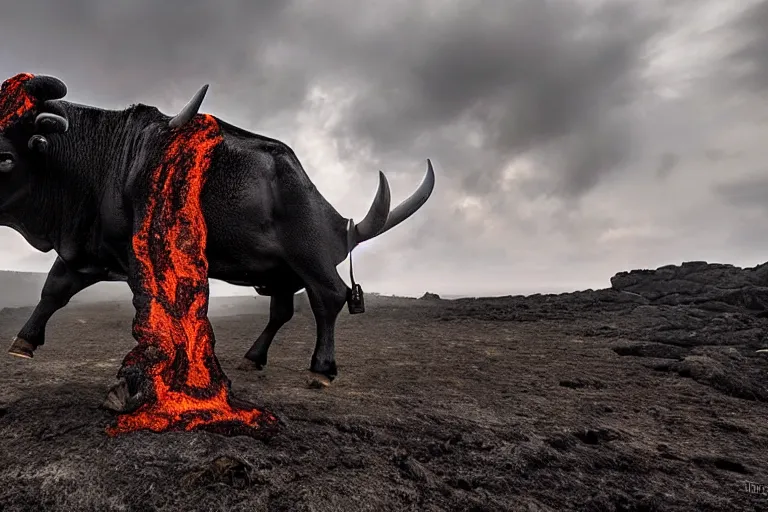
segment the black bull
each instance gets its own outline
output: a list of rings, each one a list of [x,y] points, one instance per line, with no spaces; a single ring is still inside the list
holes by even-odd
[[[0,224],[17,230],[37,251],[57,253],[34,312],[15,338],[9,353],[31,358],[35,349],[44,344],[46,325],[51,316],[85,288],[102,281],[127,281],[135,295],[136,264],[130,240],[138,225],[134,211],[148,201],[142,179],[155,162],[159,147],[170,131],[186,123],[196,115],[208,87],[203,87],[176,117],[165,116],[155,107],[138,104],[123,110],[106,110],[62,101],[67,87],[55,77],[19,75],[4,82],[0,102],[5,107],[0,143]],[[209,277],[237,285],[254,287],[260,295],[271,296],[270,315],[267,326],[245,355],[244,366],[261,370],[266,364],[269,347],[279,329],[292,318],[294,294],[305,287],[317,325],[316,346],[309,366],[314,380],[327,386],[337,374],[333,329],[350,291],[335,269],[356,245],[390,229],[412,215],[427,201],[434,187],[434,173],[428,160],[427,174],[416,192],[390,212],[390,190],[385,176],[379,172],[379,188],[368,214],[357,224],[341,216],[317,191],[291,149],[282,142],[248,132],[216,118],[223,140],[214,151],[201,201],[208,232],[207,251]],[[24,96],[25,106],[14,113],[13,94]]]

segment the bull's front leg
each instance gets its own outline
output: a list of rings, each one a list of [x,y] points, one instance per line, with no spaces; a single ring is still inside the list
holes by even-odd
[[[102,407],[115,412],[132,412],[142,405],[147,398],[142,389],[146,384],[146,378],[140,366],[125,365],[127,361],[147,359],[145,352],[157,353],[148,343],[141,343],[143,331],[150,313],[152,297],[140,274],[140,265],[134,252],[130,250],[128,259],[129,265],[127,276],[127,283],[133,295],[132,303],[135,309],[135,313],[132,328],[132,334],[139,343],[126,357],[119,371],[117,381],[110,387]]]
[[[88,287],[103,280],[103,274],[83,274],[72,269],[58,256],[49,272],[41,293],[41,298],[27,322],[14,339],[9,350],[10,354],[31,359],[36,348],[43,345],[45,341],[45,332],[48,321],[56,312],[67,305],[73,296]]]

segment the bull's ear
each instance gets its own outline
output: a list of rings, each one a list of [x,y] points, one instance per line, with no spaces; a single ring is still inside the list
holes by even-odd
[[[55,77],[43,75],[35,75],[34,77],[25,82],[24,86],[27,91],[36,98],[43,101],[63,98],[67,93],[67,87],[62,81]]]
[[[35,130],[39,133],[45,134],[54,133],[65,133],[69,127],[69,123],[66,110],[59,101],[53,101],[49,100],[42,103],[41,108],[41,113],[38,114],[35,120]]]
[[[37,132],[44,133],[65,133],[68,129],[69,125],[68,120],[64,117],[56,114],[48,113],[40,113],[35,120],[35,127]]]
[[[61,101],[52,100],[48,100],[43,103],[40,109],[40,112],[46,112],[54,114],[66,118],[68,114],[64,107],[61,103]]]

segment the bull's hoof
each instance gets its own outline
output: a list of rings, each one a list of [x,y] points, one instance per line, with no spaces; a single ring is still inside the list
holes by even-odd
[[[127,413],[135,410],[142,404],[142,394],[140,392],[132,396],[130,394],[128,385],[125,379],[119,379],[110,389],[102,405],[103,408],[117,413]]]
[[[264,366],[257,363],[246,358],[244,358],[241,362],[236,368],[237,370],[255,372],[259,373],[263,373],[267,370]]]
[[[19,357],[31,359],[35,350],[36,346],[32,344],[23,338],[15,337],[8,351],[12,355]]]
[[[317,373],[310,371],[306,372],[306,383],[308,388],[313,389],[323,389],[329,387],[331,384],[331,379],[325,375]]]

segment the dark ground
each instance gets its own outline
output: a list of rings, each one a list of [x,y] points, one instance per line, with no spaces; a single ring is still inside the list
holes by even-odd
[[[0,354],[0,510],[134,511],[143,510],[280,510],[353,511],[357,510],[692,511],[768,510],[768,496],[746,492],[745,481],[768,485],[768,354],[755,352],[767,346],[768,320],[762,319],[767,268],[745,269],[693,264],[654,272],[617,275],[613,281],[614,289],[563,295],[451,301],[369,298],[367,314],[351,317],[344,310],[336,330],[340,378],[329,390],[306,390],[302,373],[312,352],[315,330],[310,314],[299,312],[277,337],[266,376],[235,370],[239,360],[266,323],[265,315],[214,317],[218,355],[237,395],[264,404],[286,419],[286,430],[267,445],[244,437],[228,438],[206,433],[142,433],[111,439],[103,431],[112,416],[98,407],[132,344],[130,304],[69,305],[50,321],[47,344],[29,361]],[[9,341],[27,319],[29,309],[0,311],[0,336]]]

